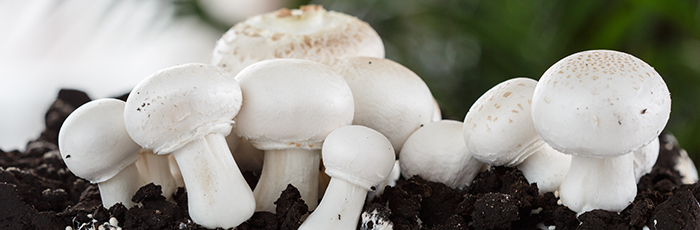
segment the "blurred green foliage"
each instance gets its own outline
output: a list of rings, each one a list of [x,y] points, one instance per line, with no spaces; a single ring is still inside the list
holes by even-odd
[[[386,57],[407,66],[423,78],[429,86],[444,111],[443,115],[451,119],[462,120],[473,102],[483,93],[498,83],[510,78],[522,76],[538,79],[544,71],[561,58],[580,51],[594,49],[610,49],[626,52],[636,56],[653,66],[664,78],[672,94],[673,101],[671,118],[665,131],[674,134],[695,161],[700,163],[700,142],[694,139],[700,136],[700,8],[698,1],[682,0],[598,0],[576,1],[526,0],[316,0],[308,1],[298,0],[289,3],[295,8],[302,4],[319,4],[328,9],[353,15],[369,23],[383,39],[386,47]]]

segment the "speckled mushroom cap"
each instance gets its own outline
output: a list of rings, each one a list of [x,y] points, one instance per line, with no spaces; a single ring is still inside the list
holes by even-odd
[[[141,147],[130,138],[125,128],[123,114],[125,102],[115,99],[96,99],[81,106],[69,115],[61,127],[58,138],[59,150],[66,165],[76,176],[86,179],[93,183],[100,183],[112,178],[127,166],[137,161]]]
[[[532,114],[535,126],[542,139],[558,150],[565,153],[585,156],[606,157],[619,156],[638,149],[650,142],[660,134],[669,119],[671,104],[670,93],[662,77],[648,64],[632,55],[621,52],[608,50],[591,50],[573,54],[559,61],[548,69],[540,79],[533,95]]]
[[[233,121],[241,106],[242,100],[241,90],[237,82],[231,74],[215,66],[204,64],[191,63],[172,67],[156,72],[139,83],[129,95],[124,112],[124,118],[128,134],[142,147],[153,150],[156,154],[167,154],[198,138],[211,133],[219,133],[225,135],[230,133]]]
[[[327,11],[321,6],[315,5],[307,5],[294,10],[282,9],[271,13],[255,16],[237,24],[224,34],[218,41],[213,53],[213,63],[225,69],[233,74],[237,74],[243,68],[258,61],[275,58],[291,58],[312,60],[331,66],[341,59],[353,56],[366,56],[384,58],[384,47],[381,39],[374,29],[367,23],[356,18],[339,12]]]
[[[474,157],[480,161],[490,165],[511,167],[518,165],[528,157],[544,143],[540,139],[533,125],[531,114],[531,100],[537,81],[527,78],[513,78],[498,84],[482,95],[471,107],[465,117],[463,135],[468,148]]]
[[[333,178],[338,178],[362,187],[368,190],[374,190],[376,186],[383,182],[392,170],[395,160],[394,150],[391,144],[385,136],[378,132],[365,126],[352,125],[337,129],[328,135],[323,146],[322,153],[323,162],[326,169],[325,172]]]
[[[247,139],[258,149],[266,150],[296,148],[309,149],[321,149],[323,140],[332,131],[343,126],[350,125],[353,119],[354,105],[352,93],[348,85],[340,75],[325,65],[313,61],[298,59],[272,59],[256,63],[245,68],[236,77],[240,84],[245,101],[238,116],[235,118],[237,135]]]
[[[406,139],[422,125],[431,122],[434,115],[435,105],[430,90],[424,81],[414,72],[400,64],[388,59],[367,57],[351,57],[343,60],[333,67],[345,79],[352,90],[355,102],[355,112],[353,124],[366,126],[378,131],[387,137],[391,142],[398,155]]]

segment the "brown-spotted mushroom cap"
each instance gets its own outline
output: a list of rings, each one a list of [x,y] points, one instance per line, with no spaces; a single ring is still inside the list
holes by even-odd
[[[380,37],[369,24],[352,16],[337,12],[324,10],[322,6],[314,5],[306,5],[294,10],[284,9],[252,17],[235,25],[219,39],[213,53],[213,64],[223,68],[235,75],[246,66],[262,60],[277,58],[286,58],[307,59],[329,65],[335,64],[338,60],[348,57],[357,56],[384,57],[384,47]]]
[[[591,50],[573,54],[559,61],[548,69],[540,79],[533,96],[532,115],[537,131],[543,139],[554,148],[564,153],[586,156],[604,157],[619,156],[635,150],[647,144],[660,135],[670,117],[671,100],[669,91],[662,77],[648,64],[636,57],[622,52],[607,50]]]

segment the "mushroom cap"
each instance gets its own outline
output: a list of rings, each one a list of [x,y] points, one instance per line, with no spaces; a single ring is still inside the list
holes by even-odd
[[[608,50],[591,50],[573,54],[557,62],[545,72],[539,81],[533,96],[532,115],[535,126],[542,139],[560,152],[584,156],[603,157],[620,156],[636,150],[650,142],[660,134],[669,119],[671,104],[670,93],[663,79],[653,68],[643,61],[629,54]]]
[[[429,123],[415,131],[405,142],[400,154],[400,164],[401,174],[407,179],[415,175],[419,175],[426,180],[444,183],[448,186],[454,188],[461,188],[470,184],[476,175],[480,170],[483,163],[473,158],[466,145],[462,136],[463,124],[462,122],[451,120],[442,120],[435,122]]]
[[[313,60],[331,66],[341,59],[354,56],[367,56],[385,58],[384,46],[380,37],[370,25],[352,16],[337,12],[324,10],[322,6],[308,5],[293,10],[283,9],[273,12],[252,17],[235,25],[219,39],[213,53],[213,63],[225,69],[235,75],[246,66],[262,60],[277,58],[292,58]]]
[[[535,151],[533,150],[544,144],[540,139],[533,125],[531,114],[531,100],[537,81],[529,78],[514,78],[500,83],[487,91],[472,105],[465,117],[463,135],[467,146],[474,157],[480,161],[490,165],[512,167],[520,164]]]
[[[167,154],[200,137],[213,133],[218,133],[224,135],[230,133],[233,121],[241,106],[242,100],[241,90],[237,82],[231,74],[215,66],[204,64],[191,63],[167,68],[153,74],[140,82],[128,96],[124,113],[126,128],[130,136],[140,145],[145,148],[151,149],[158,154]]]
[[[337,129],[328,135],[323,146],[322,153],[323,162],[326,169],[325,173],[334,178],[338,178],[359,186],[369,190],[375,190],[376,186],[382,183],[392,170],[395,160],[394,150],[391,144],[385,136],[378,132],[365,126],[351,125]]]
[[[321,149],[323,140],[332,131],[343,126],[350,125],[353,119],[354,107],[352,92],[342,77],[327,66],[313,61],[298,59],[272,59],[256,63],[245,68],[236,77],[240,84],[245,101],[238,116],[235,118],[237,135],[246,138],[257,148],[263,150],[296,148],[311,149]]]
[[[125,128],[123,114],[125,102],[117,99],[96,99],[81,106],[69,115],[61,127],[58,137],[59,150],[65,163],[74,174],[93,183],[99,183],[110,179],[127,166],[137,161],[141,147],[130,138]]]
[[[354,57],[343,60],[333,68],[343,76],[352,90],[355,103],[355,112],[353,124],[366,126],[378,131],[387,137],[391,142],[398,155],[405,140],[422,125],[431,122],[435,109],[433,97],[426,83],[417,75],[409,69],[389,59],[366,57]]]

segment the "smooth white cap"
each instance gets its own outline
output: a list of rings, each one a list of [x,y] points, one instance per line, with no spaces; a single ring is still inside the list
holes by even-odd
[[[325,173],[334,178],[338,178],[359,186],[369,190],[375,190],[376,186],[383,182],[390,173],[394,165],[395,159],[394,150],[391,144],[384,135],[370,128],[362,126],[352,125],[337,129],[328,135],[323,146],[322,153],[323,162],[326,169]]]
[[[321,149],[323,140],[332,131],[343,126],[350,125],[353,119],[354,107],[352,92],[342,77],[325,65],[313,61],[298,59],[272,59],[256,63],[245,68],[236,77],[240,84],[245,100],[238,115],[235,119],[237,135],[247,139],[258,149],[265,150],[295,148],[312,149]]]
[[[429,88],[421,78],[409,69],[400,64],[388,59],[365,57],[354,57],[343,60],[333,68],[343,76],[352,90],[355,102],[355,114],[353,124],[366,126],[378,131],[387,137],[391,142],[398,154],[405,140],[422,125],[431,122],[435,111],[435,107],[432,95]]]
[[[192,63],[171,67],[157,72],[143,80],[132,90],[127,100],[124,115],[125,124],[129,135],[142,147],[153,150],[156,154],[167,154],[198,138],[211,133],[218,133],[225,135],[230,132],[234,118],[240,109],[242,101],[241,91],[238,83],[231,74],[216,66]]]
[[[660,134],[669,119],[671,104],[670,93],[663,79],[653,68],[643,61],[629,54],[608,50],[591,50],[573,54],[559,61],[548,69],[540,79],[533,95],[532,115],[535,126],[541,138],[557,150],[569,154],[575,154],[583,156],[606,157],[620,156],[636,150],[650,142]]]
[[[429,181],[440,182],[452,188],[462,188],[467,185],[469,185],[481,168],[483,163],[473,158],[466,145],[462,136],[463,124],[462,122],[450,120],[442,120],[435,122],[429,123],[415,131],[405,142],[400,154],[400,167],[402,176],[407,179],[417,175]]]
[[[137,161],[141,147],[130,138],[125,128],[123,117],[124,102],[117,99],[96,99],[81,106],[75,110],[67,117],[60,130],[58,138],[59,149],[63,159],[67,166],[76,176],[86,179],[93,183],[99,183],[110,179],[127,166]]]
[[[252,17],[235,25],[219,39],[213,53],[213,63],[235,74],[245,67],[258,61],[276,58],[292,58],[312,60],[328,65],[332,65],[344,58],[356,56],[366,56],[384,58],[385,53],[384,46],[380,37],[369,24],[354,17],[339,12],[327,11],[318,5],[306,5],[294,10],[284,9]]]
[[[537,81],[529,78],[513,78],[498,84],[482,95],[471,107],[465,117],[463,134],[466,145],[474,157],[480,161],[490,165],[512,167],[520,164],[544,143],[540,139],[534,127],[531,115],[531,100]]]

